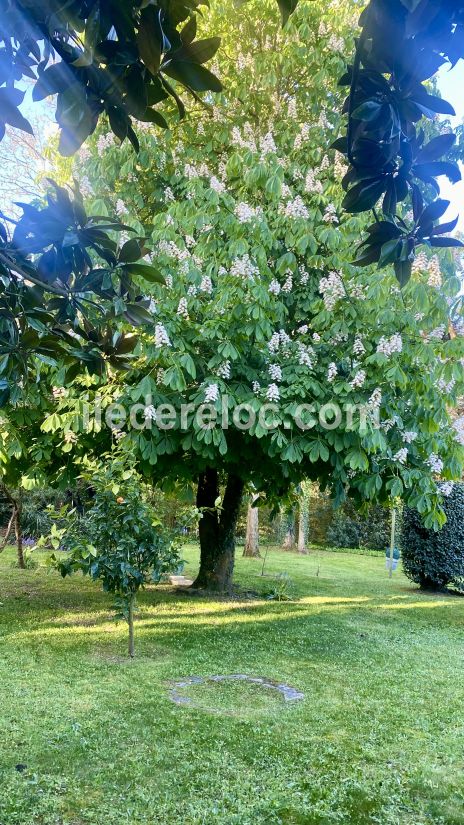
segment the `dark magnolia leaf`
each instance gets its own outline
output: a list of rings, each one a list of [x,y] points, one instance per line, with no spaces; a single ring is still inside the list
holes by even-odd
[[[441,218],[450,206],[450,201],[439,199],[437,199],[426,207],[421,216],[419,224],[422,228],[433,223]]]
[[[124,266],[124,270],[131,276],[139,276],[151,283],[165,284],[165,280],[163,276],[156,267],[149,265],[134,263],[130,263]]]
[[[0,379],[0,406],[1,408],[5,407],[8,402],[10,398],[11,393],[11,389],[9,383],[6,379]]]
[[[388,183],[388,185],[382,205],[382,210],[385,215],[396,215],[398,201],[397,192],[395,182],[393,178],[391,178]]]
[[[159,126],[164,129],[168,129],[169,125],[163,115],[155,109],[147,108],[143,113],[138,119],[144,122],[150,122],[155,124]]]
[[[399,261],[395,261],[394,264],[395,274],[401,288],[404,288],[410,280],[412,272],[412,260],[407,260],[405,261],[401,260]]]
[[[415,169],[414,172],[415,176],[424,182],[432,187],[439,196],[440,193],[440,187],[436,179],[425,174],[419,170]]]
[[[197,30],[197,19],[195,15],[192,15],[180,33],[181,39],[184,45],[188,45],[193,42],[196,36]]]
[[[147,102],[148,106],[152,106],[168,98],[169,95],[165,89],[161,80],[159,77],[157,77],[152,79],[150,83],[146,88],[147,98]]]
[[[329,148],[336,150],[345,155],[347,154],[348,148],[348,143],[347,138],[348,137],[344,136],[339,138],[332,143]]]
[[[418,154],[416,159],[416,163],[422,164],[437,160],[449,153],[456,141],[456,135],[453,133],[445,133],[434,138],[425,145]]]
[[[435,178],[446,175],[452,184],[459,182],[462,177],[460,169],[457,163],[448,161],[438,161],[424,164],[423,163],[415,165],[413,169],[414,173],[423,180],[425,178]]]
[[[140,146],[138,138],[132,126],[129,123],[127,134],[128,139],[133,147],[136,153],[138,153],[140,149]]]
[[[137,38],[137,43],[139,48],[140,56],[144,64],[153,75],[156,75],[160,68],[163,45],[163,33],[160,21],[160,17],[161,11],[153,6],[147,6],[142,12]]]
[[[203,66],[197,64],[184,61],[178,61],[173,59],[167,64],[163,65],[162,71],[185,86],[190,87],[195,91],[199,92],[206,91],[221,92],[223,87],[219,79]]]
[[[138,51],[135,45],[130,43],[123,43],[113,40],[108,40],[99,43],[95,51],[95,59],[104,64],[110,64],[114,67],[121,66],[126,66],[134,64],[138,61],[139,55]]]
[[[279,8],[281,13],[282,19],[282,25],[284,26],[297,7],[298,3],[298,0],[277,0]]]
[[[136,304],[128,304],[123,314],[128,321],[135,326],[140,326],[154,323],[153,315],[144,307]]]
[[[162,79],[163,85],[170,96],[172,96],[175,101],[178,108],[179,116],[181,120],[185,117],[186,113],[185,105],[179,96],[176,91],[168,81],[163,77]]]
[[[375,246],[368,246],[360,257],[353,261],[353,265],[361,267],[369,265],[378,262],[380,257],[381,251],[381,245],[379,244]]]
[[[100,4],[98,0],[93,6],[87,18],[84,35],[84,40],[86,49],[92,52],[101,38],[100,34],[101,26]]]
[[[449,102],[442,98],[430,95],[424,91],[419,95],[412,96],[412,102],[417,105],[422,112],[424,114],[428,117],[432,117],[436,114],[442,114],[454,116],[457,115],[453,107]]]
[[[381,268],[400,259],[402,248],[402,239],[393,239],[382,245],[378,266]]]
[[[386,179],[383,177],[368,181],[363,181],[350,189],[343,202],[343,207],[347,212],[356,213],[366,211],[374,207],[385,190],[386,183]]]
[[[384,106],[381,101],[373,100],[367,100],[353,111],[352,116],[353,119],[363,121],[366,123],[370,123],[378,118],[382,113]]]
[[[15,128],[25,132],[31,135],[35,135],[33,129],[30,123],[21,113],[18,108],[13,106],[3,107],[1,113],[1,117],[3,121]]]
[[[413,213],[414,221],[417,222],[422,214],[424,208],[424,204],[422,195],[418,186],[415,183],[412,188],[412,197]]]
[[[110,126],[113,132],[122,143],[128,135],[128,130],[130,122],[128,116],[124,110],[120,107],[112,106],[107,110]]]
[[[144,69],[139,65],[135,65],[130,67],[126,75],[126,95],[124,99],[125,107],[129,114],[140,120],[148,105],[148,98],[147,89],[144,80]]]
[[[384,243],[395,238],[399,238],[402,234],[402,230],[391,221],[380,221],[369,226],[367,230],[369,237],[365,242],[366,244],[379,243]]]
[[[122,247],[119,253],[119,261],[123,263],[129,263],[137,261],[140,257],[141,252],[140,245],[139,241],[134,238],[127,241]]]
[[[76,75],[66,62],[62,61],[52,65],[39,74],[37,81],[32,92],[32,97],[34,101],[40,101],[47,97],[64,91],[72,84],[76,83]]]
[[[433,247],[449,248],[456,247],[464,247],[464,243],[456,238],[452,238],[436,237],[433,236],[429,238],[428,243]]]
[[[202,64],[207,62],[212,59],[220,47],[221,41],[221,37],[213,37],[194,42],[187,46],[185,45],[175,52],[172,59],[176,61],[184,61]]]
[[[441,225],[439,225],[433,228],[432,233],[434,236],[447,234],[453,231],[456,227],[459,221],[459,217],[454,219],[454,220]]]

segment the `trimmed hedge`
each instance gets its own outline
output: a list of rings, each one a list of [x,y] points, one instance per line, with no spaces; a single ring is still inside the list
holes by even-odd
[[[448,521],[440,532],[426,530],[417,511],[406,509],[404,513],[401,540],[404,571],[408,578],[419,585],[422,589],[440,591],[451,585],[464,593],[464,484],[456,484],[451,495],[444,499],[443,505]]]

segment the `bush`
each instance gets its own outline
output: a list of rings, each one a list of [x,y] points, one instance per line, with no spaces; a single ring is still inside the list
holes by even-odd
[[[359,548],[361,544],[361,529],[359,523],[348,516],[341,510],[335,513],[332,523],[327,531],[327,540],[329,544],[335,547],[352,548]]]
[[[327,530],[326,537],[327,544],[333,547],[356,548],[366,548],[374,550],[383,551],[389,546],[390,538],[391,511],[381,506],[371,506],[364,514],[358,511],[352,501],[348,500],[338,509],[334,512],[331,523]]]
[[[451,495],[444,499],[444,508],[448,521],[440,532],[436,532],[426,529],[423,525],[420,515],[414,510],[405,510],[401,540],[404,571],[408,578],[426,590],[441,590],[451,585],[464,593],[464,484],[456,484]]]

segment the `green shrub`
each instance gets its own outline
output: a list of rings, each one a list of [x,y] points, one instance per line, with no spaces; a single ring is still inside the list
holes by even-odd
[[[444,499],[444,508],[448,521],[440,532],[436,532],[426,529],[423,525],[420,515],[414,510],[405,509],[401,540],[404,571],[408,578],[426,590],[441,590],[451,585],[464,593],[464,484],[456,484],[451,495]]]

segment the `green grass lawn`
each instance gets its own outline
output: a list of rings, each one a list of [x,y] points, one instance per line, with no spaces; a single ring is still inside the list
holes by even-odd
[[[126,627],[111,618],[111,600],[95,585],[79,577],[63,580],[44,569],[23,571],[11,568],[12,550],[0,555],[0,825],[242,825],[405,824],[464,825],[464,599],[420,594],[399,572],[391,582],[386,575],[383,557],[334,554],[318,551],[307,557],[270,552],[267,573],[289,572],[296,601],[273,603],[258,596],[273,585],[271,579],[259,577],[260,561],[237,559],[236,583],[251,593],[235,600],[211,600],[175,593],[167,586],[146,591],[141,598],[137,629],[137,660],[125,660]],[[286,704],[276,693],[248,683],[209,683],[184,689],[196,706],[174,706],[169,697],[170,679],[239,672],[284,682],[305,692],[304,702]],[[186,575],[195,574],[197,554],[188,549]]]

